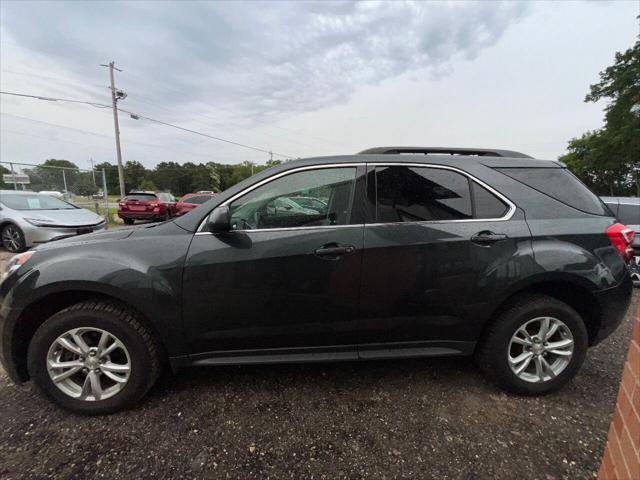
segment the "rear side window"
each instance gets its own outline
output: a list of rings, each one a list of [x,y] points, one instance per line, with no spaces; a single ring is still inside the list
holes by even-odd
[[[123,199],[123,201],[153,201],[157,200],[157,199],[156,195],[152,194],[130,194]]]
[[[498,168],[497,170],[534,189],[578,210],[595,215],[608,215],[607,209],[599,198],[594,194],[572,174],[566,168]]]
[[[377,189],[376,216],[378,223],[429,221],[442,220],[456,220],[472,218],[472,207],[469,182],[466,176],[453,171],[423,167],[391,166],[376,168],[375,180]]]

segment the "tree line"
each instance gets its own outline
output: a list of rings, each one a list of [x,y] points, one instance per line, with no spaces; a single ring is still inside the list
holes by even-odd
[[[149,169],[137,161],[127,161],[124,166],[125,191],[138,190],[166,191],[178,195],[200,191],[209,191],[220,192],[245,179],[256,173],[281,163],[279,160],[272,160],[263,165],[259,165],[246,161],[239,164],[225,164],[210,162],[205,164],[188,162],[181,164],[174,162],[161,162],[154,169]],[[105,170],[106,174],[107,187],[109,192],[119,192],[117,167],[106,162],[95,165],[96,169]]]
[[[272,160],[262,165],[245,162],[238,164],[225,164],[210,162],[205,164],[188,162],[181,164],[174,162],[162,162],[150,170],[138,161],[128,161],[123,165],[126,192],[137,190],[166,191],[178,196],[197,191],[209,191],[220,192],[262,170],[280,164],[280,160]],[[48,159],[42,165],[22,171],[30,178],[29,189],[34,191],[47,190],[63,191],[66,183],[66,190],[77,195],[92,195],[102,191],[103,183],[102,172],[104,168],[108,194],[119,194],[119,183],[117,166],[108,162],[96,164],[94,172],[80,171],[77,165],[70,161],[62,159]],[[12,189],[14,185],[3,183],[0,176],[0,188]],[[11,172],[0,164],[0,174]],[[62,169],[53,167],[65,167],[64,174]]]

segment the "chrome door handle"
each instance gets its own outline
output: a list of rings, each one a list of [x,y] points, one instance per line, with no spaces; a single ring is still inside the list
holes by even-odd
[[[325,258],[330,259],[336,259],[345,254],[353,253],[355,250],[355,246],[347,246],[333,245],[329,244],[321,247],[315,250],[315,255]]]
[[[471,241],[476,244],[485,246],[508,239],[508,236],[505,234],[499,234],[489,231],[483,231],[479,232],[471,237]]]

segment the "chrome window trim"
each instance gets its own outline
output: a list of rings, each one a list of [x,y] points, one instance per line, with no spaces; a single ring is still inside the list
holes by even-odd
[[[344,168],[364,166],[400,166],[442,169],[456,172],[465,176],[470,180],[480,185],[507,204],[508,208],[507,212],[500,218],[466,219],[450,220],[429,220],[409,222],[392,222],[359,224],[280,228],[264,229],[232,230],[236,232],[253,232],[303,230],[334,228],[349,228],[367,226],[396,225],[455,223],[470,223],[485,222],[508,221],[514,214],[517,208],[512,201],[492,187],[469,173],[456,167],[423,163],[399,162],[355,162],[353,163],[323,164],[294,168],[269,177],[246,188],[223,202],[219,206],[225,206],[255,189],[270,182],[287,175],[303,171],[330,168]],[[203,230],[210,211],[198,227],[195,235],[212,235],[214,234]]]
[[[291,169],[269,177],[255,184],[250,186],[221,203],[218,207],[225,206],[244,195],[265,184],[287,175],[303,171],[330,168],[338,168],[342,167],[346,168],[350,168],[367,165],[365,162],[359,162],[357,163],[329,164],[308,166]],[[235,232],[243,232],[272,231],[276,229],[252,229],[250,230],[232,230]],[[197,229],[196,234],[201,233],[212,233],[203,231],[207,216],[203,220]],[[302,229],[319,228],[320,226],[316,227],[296,227],[280,228],[277,230],[293,230]],[[340,226],[324,226],[327,227],[342,227]]]

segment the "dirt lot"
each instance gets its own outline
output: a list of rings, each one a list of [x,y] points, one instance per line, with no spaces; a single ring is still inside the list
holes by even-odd
[[[591,350],[579,377],[562,392],[542,398],[520,398],[506,395],[487,383],[468,359],[444,359],[276,366],[254,366],[194,369],[164,380],[152,391],[149,399],[136,410],[101,418],[87,418],[61,411],[39,396],[31,384],[13,385],[0,368],[0,478],[147,478],[451,478],[456,479],[511,478],[594,478],[599,466],[630,334],[631,318],[640,302],[640,292],[635,292],[634,304],[625,322],[607,342]]]

